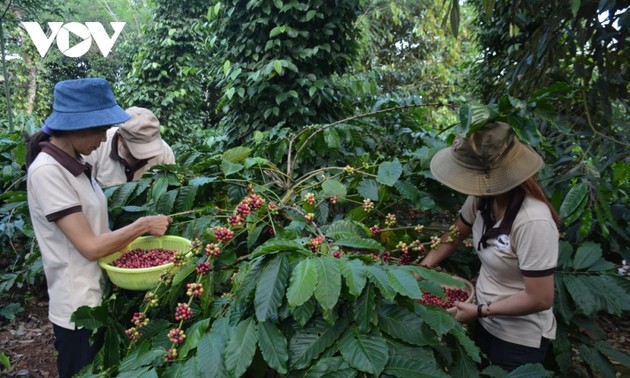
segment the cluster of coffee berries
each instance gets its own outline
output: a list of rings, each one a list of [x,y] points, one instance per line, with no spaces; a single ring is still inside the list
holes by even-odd
[[[140,327],[145,326],[148,324],[149,320],[146,316],[146,314],[142,312],[135,312],[132,317],[131,322],[136,326]]]
[[[254,211],[258,209],[264,204],[265,200],[259,196],[253,193],[251,193],[242,199],[241,203],[248,205],[251,211]]]
[[[375,206],[372,200],[368,198],[365,198],[363,201],[363,210],[367,213],[369,213],[373,211]]]
[[[228,241],[233,238],[234,234],[234,232],[228,228],[227,227],[223,227],[215,226],[214,231],[216,239],[220,242],[224,242]]]
[[[434,250],[437,249],[438,249],[441,244],[441,238],[438,236],[434,236],[436,235],[432,236],[431,235],[431,240],[430,249]]]
[[[333,195],[335,196],[329,197],[329,200],[330,204],[337,204],[337,203],[339,196],[337,195]]]
[[[171,348],[167,350],[166,351],[166,355],[164,359],[167,362],[171,362],[177,359],[178,354],[176,348]]]
[[[449,227],[449,234],[446,240],[446,243],[453,243],[455,239],[457,239],[460,235],[460,233],[457,227],[454,224]]]
[[[188,296],[200,297],[203,294],[204,290],[202,284],[198,283],[188,283],[187,286],[187,292],[186,292]]]
[[[228,222],[231,226],[235,227],[243,225],[245,218],[242,217],[236,214],[229,216],[228,218]]]
[[[391,213],[388,213],[386,216],[385,220],[385,224],[387,227],[391,227],[395,225],[397,223],[397,219],[395,215]]]
[[[137,328],[138,327],[132,327],[128,329],[123,332],[128,336],[129,340],[133,342],[138,340],[139,338],[143,336],[143,333],[139,332]]]
[[[304,217],[305,221],[309,223],[312,223],[314,221],[315,217],[314,213],[307,213]]]
[[[240,202],[236,207],[234,211],[234,215],[239,215],[240,217],[245,218],[252,212],[252,209],[250,205],[244,202]]]
[[[425,252],[426,250],[425,246],[424,245],[420,240],[416,239],[417,240],[412,241],[411,246],[412,250],[421,252]]]
[[[178,328],[174,328],[170,330],[168,334],[168,338],[170,339],[173,344],[181,344],[185,341],[186,337],[186,335],[182,329]]]
[[[159,279],[162,282],[167,285],[170,285],[172,282],[172,275],[165,271],[160,274]],[[177,263],[175,264],[179,264],[181,263]]]
[[[309,240],[309,247],[313,253],[316,253],[319,249],[324,241],[324,237],[320,236],[316,236],[318,237],[314,237]]]
[[[175,315],[175,320],[179,321],[182,320],[188,320],[192,318],[193,314],[193,312],[191,308],[185,303],[178,303],[176,307],[174,317]]]
[[[381,228],[377,225],[373,225],[375,226],[370,227],[370,230],[373,238],[374,237],[381,233]]]
[[[220,255],[221,254],[221,250],[219,246],[220,245],[218,245],[214,243],[208,243],[205,248],[205,252],[207,256],[211,256],[216,257]]]
[[[311,192],[304,194],[304,201],[309,205],[314,205],[315,201],[315,195]]]
[[[156,307],[158,304],[158,297],[154,292],[148,291],[145,295],[144,300],[148,305],[150,307]]]
[[[210,272],[211,268],[209,262],[203,261],[205,262],[201,262],[196,266],[196,270],[199,275],[204,275]]]
[[[278,214],[278,207],[274,202],[270,202],[267,206],[267,208],[272,215],[274,215]]]
[[[344,172],[349,173],[347,174],[351,174],[355,173],[355,168],[349,165],[348,165],[344,167]]]
[[[418,303],[436,305],[447,309],[453,307],[454,301],[467,301],[469,294],[465,291],[460,289],[454,288],[445,288],[446,300],[442,299],[442,298],[429,293],[423,293],[423,298],[417,301]]]
[[[411,261],[411,257],[409,253],[409,245],[403,241],[399,241],[396,246],[401,252],[401,254],[399,258],[399,264],[402,265],[408,265]]]
[[[415,226],[414,230],[418,233],[422,233],[424,231],[425,227],[424,225],[419,225]]]
[[[203,244],[199,238],[199,237],[196,236],[191,242],[191,251],[196,255],[200,255],[202,250]]]
[[[256,194],[254,193],[250,193],[242,199],[240,203],[236,207],[232,215],[228,219],[228,223],[233,226],[238,226],[242,225],[249,214],[257,210],[264,204],[265,200]]]
[[[402,265],[409,265],[411,261],[411,257],[409,253],[402,253],[400,257],[399,258],[399,264]]]
[[[399,241],[396,246],[399,250],[400,249],[403,254],[408,254],[409,252],[409,247],[406,242],[400,241]]]
[[[143,336],[143,333],[139,331],[139,328],[143,327],[148,325],[149,321],[145,313],[141,312],[135,312],[132,317],[131,321],[135,326],[124,331],[128,337],[131,342],[136,341]]]
[[[333,256],[333,257],[337,258],[341,258],[341,257],[343,254],[344,253],[340,250],[334,250],[332,254]]]
[[[138,248],[126,252],[118,258],[112,261],[110,265],[121,268],[134,269],[138,269],[164,265],[173,262],[177,250],[170,250],[159,248],[150,249],[148,250]]]
[[[173,258],[173,262],[175,266],[181,267],[181,266],[185,265],[185,264],[187,260],[187,252],[185,251],[177,251],[174,256]]]

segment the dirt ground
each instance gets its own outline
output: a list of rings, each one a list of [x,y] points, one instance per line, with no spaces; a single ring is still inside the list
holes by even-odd
[[[47,320],[47,301],[40,299],[35,299],[25,305],[24,311],[18,314],[14,320],[0,322],[0,354],[4,354],[10,361],[11,367],[8,371],[0,365],[0,377],[16,377],[45,378],[58,377],[54,344],[54,337],[51,323]],[[608,342],[612,346],[630,355],[630,319],[620,319],[604,316],[599,318],[602,326],[609,336]]]
[[[33,300],[26,304],[23,311],[16,316],[12,321],[3,321],[0,325],[0,352],[9,359],[11,366],[8,371],[4,367],[0,368],[0,377],[9,377],[49,378],[58,376],[54,343],[53,327],[47,317],[48,305],[47,300]]]

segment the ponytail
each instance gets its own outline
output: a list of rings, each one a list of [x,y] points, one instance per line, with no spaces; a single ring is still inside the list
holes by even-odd
[[[38,131],[32,135],[25,135],[24,138],[27,144],[26,161],[26,168],[28,168],[33,162],[41,150],[40,143],[45,141],[49,141],[52,136],[42,131]]]

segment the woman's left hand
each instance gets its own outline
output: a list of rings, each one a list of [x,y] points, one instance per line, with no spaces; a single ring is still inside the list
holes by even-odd
[[[455,317],[459,322],[464,323],[469,323],[475,321],[477,318],[477,305],[475,304],[457,301],[453,303],[456,309]]]

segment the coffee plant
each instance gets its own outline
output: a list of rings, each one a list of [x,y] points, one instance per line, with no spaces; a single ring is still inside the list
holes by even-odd
[[[192,258],[181,263],[174,275],[165,277],[156,289],[134,296],[138,308],[130,309],[114,328],[109,318],[108,345],[102,350],[102,358],[93,368],[111,374],[183,374],[219,376],[240,376],[271,371],[294,376],[328,374],[332,373],[405,376],[404,371],[424,372],[433,376],[448,376],[447,371],[474,371],[480,353],[458,322],[440,306],[419,304],[423,292],[447,299],[441,285],[462,286],[461,282],[446,274],[414,265],[431,244],[440,243],[432,237],[442,231],[429,224],[415,223],[406,205],[392,206],[404,198],[403,162],[395,160],[355,167],[328,167],[296,180],[297,185],[287,191],[277,190],[273,182],[265,183],[271,173],[281,174],[267,162],[249,155],[246,147],[225,151],[220,160],[207,163],[221,164],[222,178],[195,177],[188,185],[200,185],[195,191],[211,191],[217,201],[203,211],[186,213],[174,227],[193,239]],[[165,190],[155,203],[157,212],[169,196],[174,204],[186,186],[178,182],[179,190]],[[99,309],[76,314],[79,323],[92,324]],[[127,301],[130,294],[113,291],[106,305],[115,308],[119,299]],[[128,354],[116,359],[107,352],[120,349],[120,344],[127,345]],[[130,191],[124,187],[142,185],[133,183],[121,186],[112,193],[111,200]],[[163,179],[172,182],[172,178],[163,177],[153,181],[150,194]],[[386,205],[384,196],[399,198]],[[120,333],[120,326],[125,328],[124,339]]]

